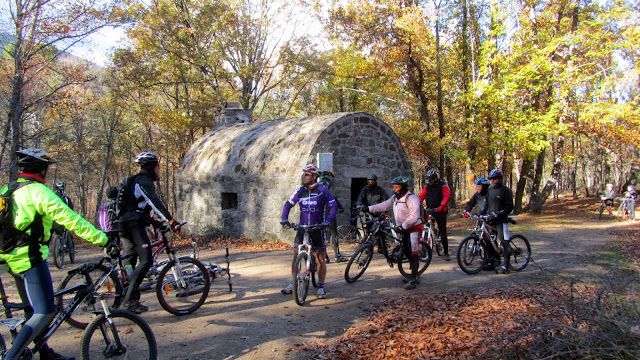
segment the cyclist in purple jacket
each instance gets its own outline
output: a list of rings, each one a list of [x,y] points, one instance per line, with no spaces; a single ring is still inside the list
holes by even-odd
[[[312,164],[308,164],[303,169],[301,185],[285,203],[283,207],[281,225],[286,228],[291,226],[288,220],[289,212],[297,203],[300,208],[300,224],[305,225],[319,225],[323,230],[309,230],[309,234],[312,245],[312,249],[315,255],[318,266],[318,298],[324,299],[326,294],[324,286],[326,271],[325,252],[326,254],[326,239],[324,230],[335,217],[338,212],[338,205],[328,189],[318,184],[317,182],[319,175],[317,167]],[[293,269],[298,252],[298,245],[302,243],[304,233],[304,229],[298,229],[294,242],[294,254],[292,264]],[[284,294],[292,294],[292,284],[290,284],[280,291]],[[329,209],[329,213],[325,219],[324,213],[327,206]]]

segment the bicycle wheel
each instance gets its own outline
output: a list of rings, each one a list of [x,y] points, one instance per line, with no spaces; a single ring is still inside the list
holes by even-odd
[[[94,270],[89,274],[96,287],[96,291],[100,293],[106,293],[114,295],[109,297],[109,307],[116,309],[122,300],[123,286],[116,273],[110,273],[103,285],[98,284],[102,276],[111,269],[103,264],[99,269]],[[95,301],[91,293],[88,297],[83,300],[70,315],[66,322],[73,327],[84,330],[95,315],[94,311],[101,309],[100,304]],[[58,287],[58,291],[72,286],[81,283],[85,282],[84,274],[72,272],[65,277]],[[59,310],[63,310],[74,297],[75,293],[72,294],[60,295],[55,298],[56,305]]]
[[[458,264],[463,271],[468,274],[475,274],[481,271],[487,260],[486,258],[487,254],[485,250],[485,245],[478,235],[471,235],[463,239],[458,248],[457,255],[457,260]]]
[[[419,258],[419,262],[418,275],[421,275],[429,266],[432,259],[432,251],[427,242],[425,241],[420,241],[419,252],[418,254]],[[403,261],[398,263],[398,269],[403,276],[410,277],[411,273],[410,265],[407,258],[403,255]]]
[[[307,261],[309,254],[303,252],[298,254],[295,261],[294,266],[292,270],[292,274],[293,294],[296,304],[302,306],[306,300],[308,292],[309,286],[309,276],[307,273]]]
[[[510,269],[516,271],[521,271],[527,266],[530,261],[531,257],[531,249],[529,241],[522,235],[512,235],[510,238],[510,247],[511,247],[509,259],[510,260],[509,265]]]
[[[602,219],[602,215],[605,207],[605,203],[603,202],[599,208],[599,215],[598,219],[600,220]]]
[[[435,234],[436,238],[435,244],[436,250],[436,254],[437,252],[438,256],[444,256],[444,248],[439,234]]]
[[[344,274],[345,280],[349,283],[353,283],[359,279],[370,264],[374,251],[374,247],[372,243],[365,243],[358,248],[351,257],[348,262]]]
[[[75,260],[75,247],[73,237],[68,231],[65,233],[67,248],[67,250],[69,254],[70,263],[74,264]]]
[[[62,238],[57,232],[53,239],[53,245],[52,249],[53,253],[54,261],[55,266],[59,269],[61,269],[64,264],[64,250],[62,242]]]
[[[3,359],[5,354],[7,350],[6,345],[4,339],[4,338],[0,333],[0,359]]]
[[[318,288],[319,284],[317,280],[318,267],[317,262],[314,255],[312,258],[310,273],[311,281],[314,288]]]
[[[179,265],[173,259],[164,267],[159,276],[156,285],[156,294],[161,306],[170,313],[178,316],[190,314],[197,310],[204,302],[208,295],[210,287],[210,280],[207,269],[199,260],[191,258],[182,258]]]
[[[337,227],[337,236],[339,241],[343,243],[360,243],[362,236],[359,231],[357,227],[349,224],[344,224]]]
[[[158,358],[157,351],[157,345],[155,337],[149,325],[139,316],[129,311],[119,310],[112,310],[108,318],[101,314],[93,320],[86,330],[81,341],[82,359],[140,359],[155,360]]]
[[[621,221],[628,217],[627,207],[626,206],[626,202],[623,201],[620,205],[616,214],[616,218],[620,221]]]

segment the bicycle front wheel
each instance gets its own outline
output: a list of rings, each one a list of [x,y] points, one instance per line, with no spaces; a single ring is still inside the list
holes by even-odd
[[[209,274],[206,268],[199,260],[191,258],[181,258],[179,264],[174,260],[171,261],[164,267],[159,276],[156,285],[156,294],[161,306],[170,313],[178,316],[190,314],[197,310],[204,302],[208,295],[210,287],[210,281]]]
[[[303,252],[298,254],[295,261],[292,273],[293,294],[296,304],[301,306],[305,303],[308,292],[309,286],[309,279],[311,272],[307,273],[307,263],[309,255],[305,252]]]
[[[357,227],[349,224],[344,224],[337,227],[337,236],[339,241],[343,243],[360,243],[362,238],[362,237]]]
[[[63,267],[64,263],[64,250],[62,242],[63,240],[62,238],[57,232],[53,239],[53,245],[52,249],[53,253],[54,263],[57,268],[60,269]]]
[[[512,235],[510,238],[510,247],[509,266],[511,270],[517,271],[521,271],[527,266],[530,261],[531,257],[531,248],[528,240],[524,236],[520,235]]]
[[[69,254],[70,263],[74,264],[75,260],[75,247],[73,237],[70,232],[67,231],[65,234],[67,247],[67,250]]]
[[[345,280],[349,283],[352,283],[356,281],[360,278],[371,262],[374,250],[374,247],[372,243],[365,243],[359,247],[354,253],[349,260],[344,273]]]
[[[112,310],[110,315],[107,318],[103,313],[93,320],[86,330],[81,341],[82,358],[86,360],[91,359],[140,359],[155,360],[158,358],[157,351],[157,345],[155,337],[149,325],[139,316],[129,311],[119,310]]]
[[[425,241],[420,241],[419,251],[418,255],[419,259],[418,275],[421,275],[428,267],[432,259],[432,251],[427,242]],[[409,277],[413,274],[411,274],[410,264],[408,260],[403,253],[402,258],[403,260],[398,263],[398,269],[400,273],[404,276]]]
[[[90,275],[98,293],[107,293],[114,296],[109,296],[109,307],[113,308],[117,308],[122,300],[123,286],[120,280],[114,272],[110,273],[105,282],[100,287],[99,282],[102,276],[111,270],[104,264],[98,269],[93,270]],[[95,316],[95,311],[99,311],[101,305],[96,302],[93,294],[89,294],[75,309],[69,316],[66,321],[70,326],[80,329],[85,329],[89,323]],[[69,273],[63,280],[58,287],[58,291],[86,281],[84,275],[80,273]],[[56,307],[60,310],[64,309],[74,297],[76,293],[61,295],[55,297]]]
[[[458,264],[463,271],[468,274],[475,274],[480,272],[487,261],[486,257],[487,255],[485,249],[484,242],[476,235],[471,235],[463,239],[458,248],[457,259]]]

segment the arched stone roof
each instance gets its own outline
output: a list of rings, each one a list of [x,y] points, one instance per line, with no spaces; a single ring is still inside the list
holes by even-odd
[[[294,237],[292,233],[283,232],[279,224],[283,204],[299,185],[301,170],[308,163],[316,163],[318,153],[333,153],[333,169],[336,175],[332,192],[348,211],[353,191],[360,191],[351,187],[353,178],[365,178],[372,172],[378,174],[381,186],[386,186],[393,177],[401,175],[413,178],[409,163],[399,140],[391,128],[381,120],[367,113],[335,113],[311,117],[236,124],[208,132],[192,145],[179,169],[178,194],[178,217],[191,223],[191,229],[196,233],[205,233],[211,227],[223,229],[226,236],[245,236],[253,238],[280,238],[284,240]],[[290,220],[297,223],[297,216],[292,212]]]

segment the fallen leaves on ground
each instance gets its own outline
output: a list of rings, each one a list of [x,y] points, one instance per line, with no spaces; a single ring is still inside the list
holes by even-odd
[[[389,300],[374,306],[373,313],[365,323],[356,327],[349,328],[344,335],[331,345],[316,345],[316,359],[382,359],[386,358],[401,359],[466,359],[493,358],[499,355],[493,351],[549,314],[547,310],[533,299],[530,292],[515,290],[487,290],[482,293],[422,294],[403,296]],[[539,289],[536,296],[545,296],[545,292]]]

